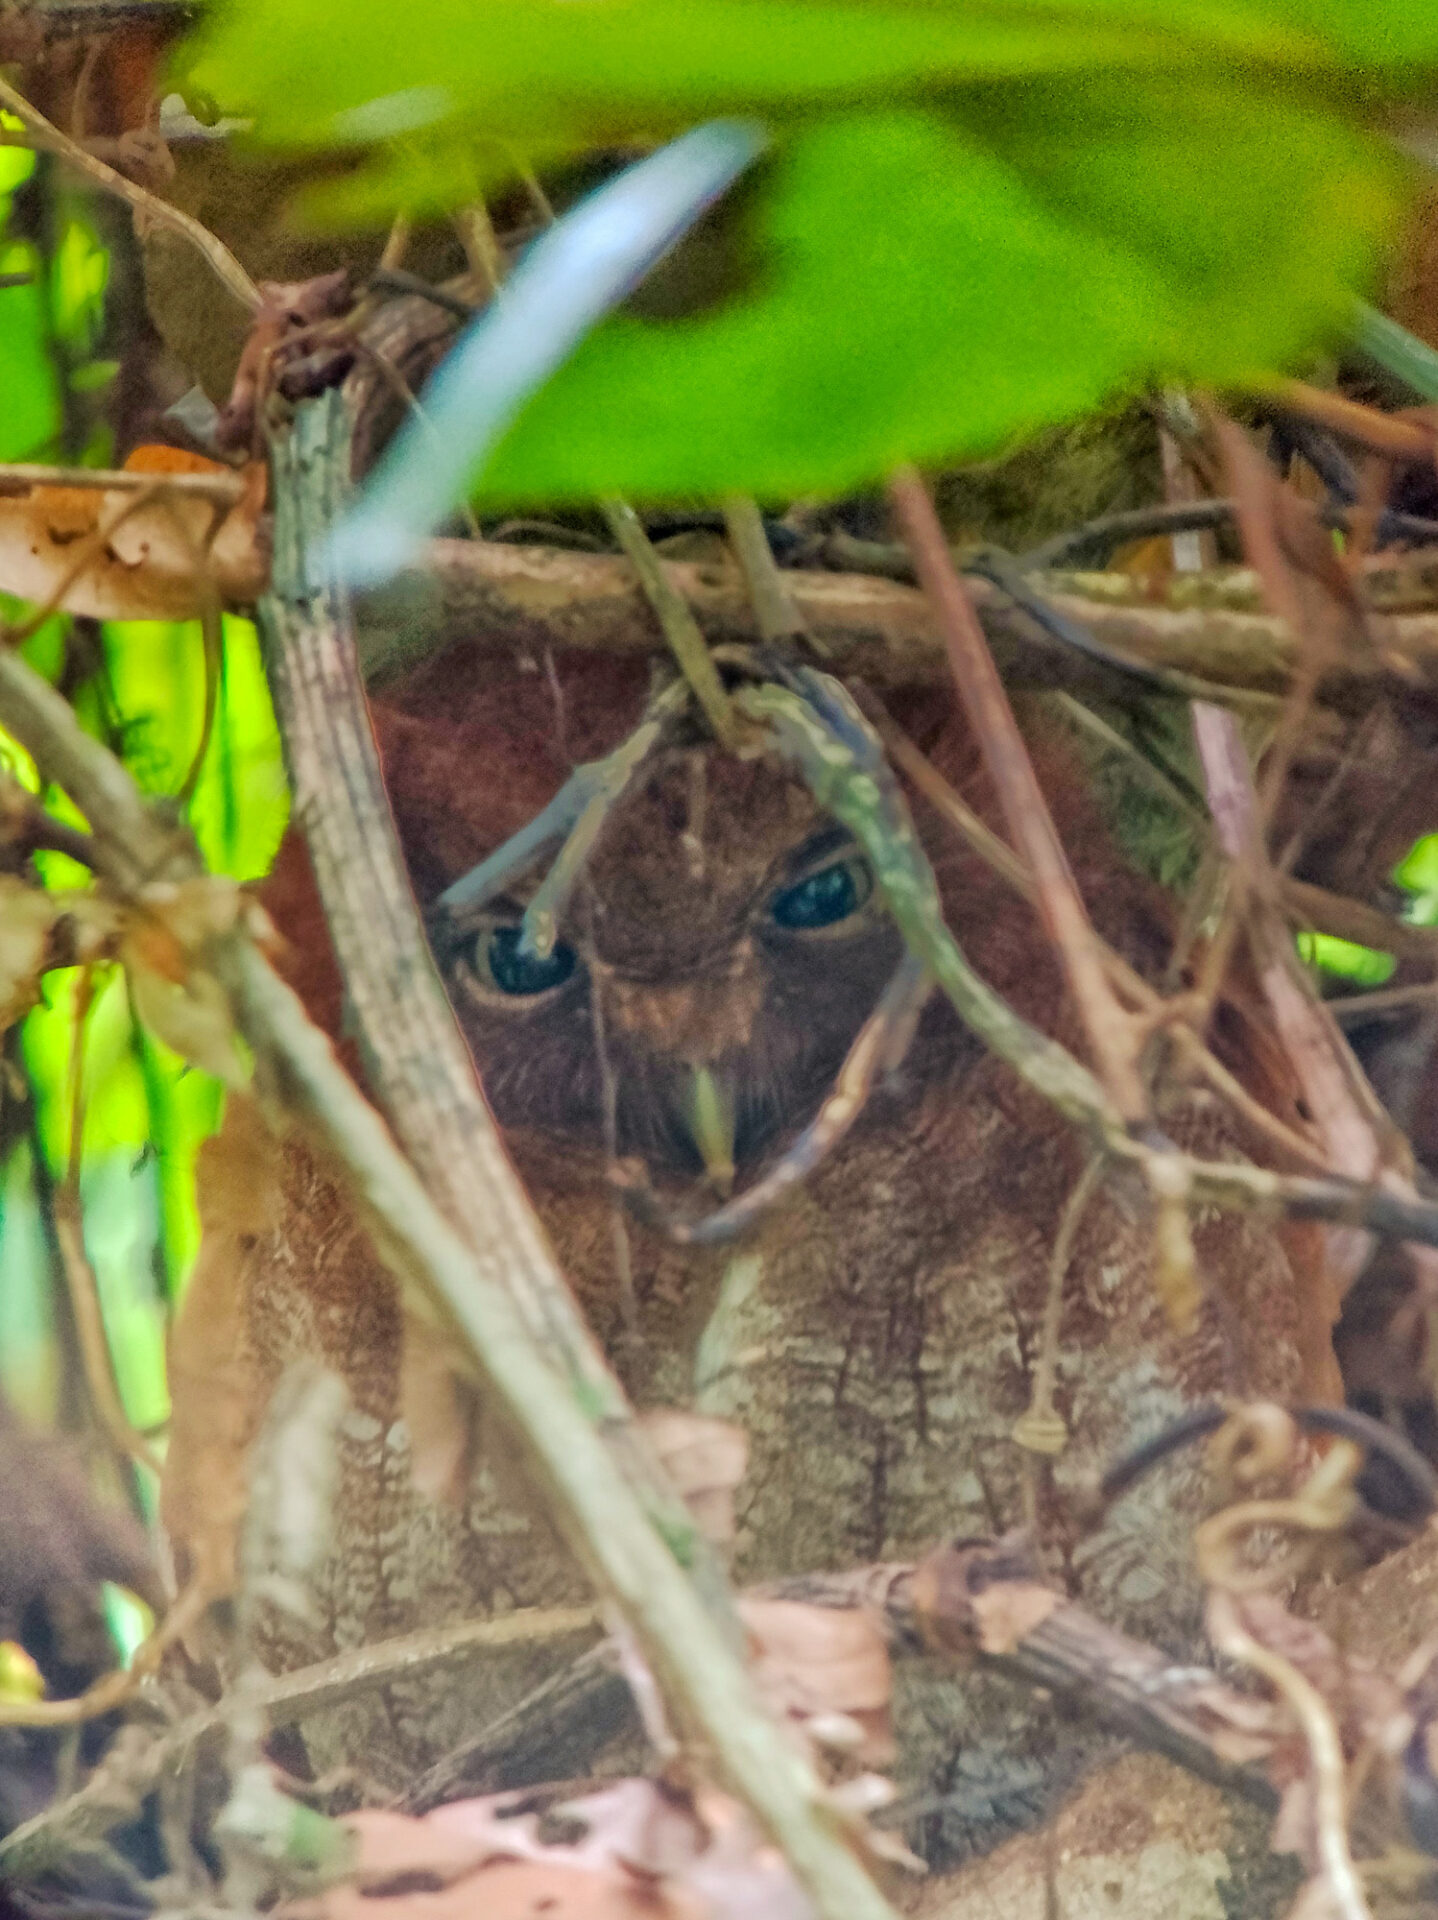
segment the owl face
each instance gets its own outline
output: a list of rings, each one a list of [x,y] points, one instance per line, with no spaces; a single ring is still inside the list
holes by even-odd
[[[713,747],[693,745],[661,753],[611,813],[561,918],[556,946],[542,959],[520,943],[520,916],[539,876],[483,909],[439,922],[437,953],[495,1115],[505,1126],[534,1128],[595,1151],[640,1156],[656,1180],[681,1183],[729,1162],[741,1174],[811,1117],[901,957],[902,941],[880,906],[870,866],[849,835],[816,808],[806,789],[768,762],[734,760]]]

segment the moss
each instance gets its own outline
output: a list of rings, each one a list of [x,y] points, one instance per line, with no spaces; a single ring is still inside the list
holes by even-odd
[[[945,526],[956,541],[993,543],[1018,552],[1099,515],[1149,504],[1164,494],[1156,428],[1147,413],[1135,407],[1115,413],[1087,418],[1042,437],[1000,459],[944,475],[935,482],[935,499]]]

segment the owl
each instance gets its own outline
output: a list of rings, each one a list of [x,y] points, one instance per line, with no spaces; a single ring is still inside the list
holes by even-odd
[[[1205,1499],[1200,1463],[1184,1454],[1144,1480],[1096,1526],[1078,1493],[1123,1451],[1215,1392],[1292,1396],[1300,1373],[1295,1276],[1278,1232],[1241,1215],[1199,1218],[1194,1232],[1206,1296],[1193,1330],[1175,1332],[1153,1284],[1151,1229],[1136,1197],[1099,1182],[1072,1232],[1056,1351],[1056,1406],[1070,1438],[1056,1461],[1042,1464],[1013,1438],[1030,1400],[1058,1227],[1086,1167],[1086,1146],[934,997],[846,1135],[732,1246],[680,1245],[663,1216],[692,1217],[765,1175],[813,1118],[904,956],[865,852],[772,757],[731,757],[689,720],[676,720],[611,810],[542,956],[522,942],[519,923],[542,866],[475,907],[449,905],[451,887],[546,804],[574,765],[612,750],[643,712],[646,685],[637,667],[575,656],[549,673],[460,646],[374,703],[387,786],[439,965],[495,1115],[560,1261],[636,1403],[688,1407],[741,1424],[751,1453],[738,1497],[737,1580],[917,1555],[941,1539],[1027,1526],[1048,1567],[1103,1618],[1184,1654],[1195,1650],[1199,1619],[1188,1532]],[[585,1587],[483,1426],[460,1504],[431,1501],[414,1486],[396,1293],[329,1170],[297,1144],[278,1149],[240,1109],[201,1173],[207,1248],[176,1334],[168,1522],[182,1554],[210,1516],[201,1459],[221,1427],[243,1447],[275,1378],[295,1355],[319,1355],[348,1383],[329,1541],[305,1618],[277,1613],[264,1632],[264,1658],[284,1668],[435,1621],[581,1598]],[[1093,1739],[996,1676],[941,1674],[903,1664],[897,1704],[901,1780],[921,1850],[951,1860],[1034,1818],[1092,1750]],[[356,1762],[391,1789],[475,1732],[563,1657],[553,1646],[486,1656],[471,1673],[354,1698],[304,1727],[315,1758]],[[915,806],[951,926],[975,967],[1030,1021],[1078,1045],[1059,972],[1036,917],[944,824]],[[1064,742],[1036,724],[1033,749],[1096,924],[1136,967],[1156,976],[1169,951],[1166,905],[1113,851]],[[340,1001],[301,849],[286,848],[265,894],[311,1010],[338,1032]],[[899,717],[975,807],[996,816],[977,752],[945,694],[929,689],[898,702]],[[1160,1118],[1176,1140],[1211,1157],[1240,1152],[1232,1123],[1210,1095],[1160,1088]],[[639,1169],[653,1204],[637,1218],[612,1179],[616,1164]],[[229,1355],[236,1381],[222,1405],[204,1356]],[[249,1154],[238,1212],[213,1197],[235,1190],[235,1154]]]

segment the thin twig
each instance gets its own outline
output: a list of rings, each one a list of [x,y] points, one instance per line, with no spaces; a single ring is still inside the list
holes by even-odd
[[[1168,807],[1206,836],[1211,824],[1201,806],[1180,789],[1175,780],[1159,768],[1135,743],[1088,706],[1067,693],[1059,692],[1050,697],[1077,728],[1089,735],[1116,756]]]
[[[783,574],[776,565],[760,511],[751,497],[737,494],[724,502],[724,517],[731,547],[743,573],[753,607],[761,639],[770,645],[806,635],[804,623]]]
[[[186,809],[193,798],[207,757],[218,711],[223,652],[223,605],[210,561],[213,544],[222,524],[223,513],[217,508],[203,537],[197,540],[171,498],[161,493],[158,504],[166,514],[180,545],[187,551],[198,592],[205,685],[199,737],[186,774],[175,796],[179,805]]]
[[[1307,1743],[1311,1762],[1315,1840],[1326,1888],[1341,1920],[1372,1920],[1351,1852],[1348,1831],[1349,1795],[1341,1738],[1328,1702],[1292,1661],[1257,1637],[1244,1620],[1239,1597],[1244,1590],[1281,1583],[1293,1571],[1288,1564],[1273,1565],[1270,1553],[1260,1571],[1247,1570],[1238,1563],[1237,1542],[1248,1532],[1263,1535],[1276,1526],[1323,1538],[1345,1528],[1357,1502],[1354,1480],[1362,1454],[1352,1442],[1342,1441],[1324,1458],[1293,1498],[1245,1500],[1204,1522],[1196,1532],[1195,1547],[1201,1573],[1210,1587],[1207,1611],[1209,1634],[1217,1650],[1264,1677],[1293,1712]],[[1228,1431],[1237,1439],[1244,1416],[1241,1411],[1215,1439],[1216,1448]]]
[[[94,868],[95,860],[93,841],[88,833],[59,819],[4,766],[0,764],[0,846],[8,856],[26,858],[36,851],[59,851],[86,868]]]
[[[552,801],[489,856],[452,883],[439,897],[435,908],[447,921],[460,926],[534,866],[557,842],[569,845],[588,817],[598,815],[582,834],[586,851],[603,818],[620,798],[640,766],[661,739],[666,726],[683,710],[689,696],[686,682],[675,679],[650,701],[645,717],[627,739],[601,759],[576,766]],[[549,928],[545,953],[553,947],[553,929]],[[572,875],[563,885],[566,895],[572,882]],[[559,910],[551,889],[551,909]],[[535,912],[533,901],[525,920]]]
[[[73,1018],[69,1070],[70,1090],[70,1141],[66,1172],[54,1192],[54,1228],[79,1346],[86,1387],[97,1418],[120,1458],[137,1462],[158,1478],[163,1463],[148,1442],[134,1429],[124,1407],[100,1300],[98,1282],[85,1245],[80,1180],[85,1108],[83,1076],[85,1028],[93,988],[93,967],[82,971]]]
[[[1322,390],[1296,380],[1288,379],[1275,383],[1270,393],[1277,404],[1392,460],[1431,464],[1435,449],[1434,429],[1413,419],[1397,417],[1353,401],[1338,393]]]
[[[437,539],[429,543],[421,564],[360,604],[361,638],[367,679],[377,684],[459,639],[472,646],[651,657],[668,649],[627,561],[622,556],[497,540]],[[973,577],[967,590],[1010,685],[1112,695],[1132,686],[1135,669],[1151,664],[1169,678],[1184,673],[1182,692],[1265,715],[1275,712],[1293,663],[1283,624],[1265,613],[1199,605],[1171,607],[1083,597],[1074,579],[1053,593],[1040,581],[1047,604],[1084,626],[1098,648],[1082,656],[1037,631],[1028,613],[989,581]],[[943,639],[933,608],[913,587],[863,573],[784,569],[784,579],[808,633],[836,672],[859,673],[878,686],[936,684],[948,680]],[[1438,678],[1438,614],[1406,611],[1383,617],[1381,652],[1351,650],[1337,663],[1319,693],[1338,708],[1389,680],[1430,685]],[[757,621],[739,570],[661,559],[658,564],[711,644],[756,641]],[[416,632],[416,607],[424,608],[424,631]]]
[[[233,297],[253,313],[262,305],[259,290],[231,251],[200,222],[123,175],[60,131],[5,81],[0,78],[0,104],[20,121],[28,137],[25,143],[57,156],[89,181],[117,197],[154,224],[179,235],[198,250]]]
[[[1105,1156],[1097,1153],[1089,1158],[1064,1204],[1050,1257],[1047,1292],[1028,1407],[1013,1428],[1013,1440],[1028,1451],[1047,1457],[1057,1456],[1067,1444],[1068,1431],[1054,1404],[1062,1323],[1063,1291],[1076,1236],[1105,1171]]]
[[[988,766],[1013,843],[1023,856],[1037,888],[1039,909],[1068,980],[1098,1069],[1113,1102],[1126,1121],[1138,1125],[1148,1117],[1148,1100],[1137,1069],[1138,1044],[1133,1024],[1114,998],[1096,949],[1094,934],[979,622],[967,597],[923,481],[914,469],[903,469],[891,479],[889,489],[922,584],[939,614],[956,683]]]
[[[420,297],[462,321],[468,321],[478,309],[474,302],[426,280],[422,276],[392,265],[388,267],[382,263],[370,277],[369,286],[379,290]]]
[[[672,720],[687,707],[690,689],[682,679],[669,683],[649,705],[646,718],[630,737],[602,761],[574,771],[566,785],[567,791],[583,773],[593,776],[593,787],[545,876],[524,910],[520,948],[547,959],[558,938],[559,919],[612,811],[660,741]]]
[[[1422,983],[1379,990],[1328,1001],[1328,1009],[1341,1026],[1361,1023],[1369,1018],[1414,1007],[1431,1007],[1438,1004],[1438,981],[1427,981]]]
[[[223,473],[181,473],[159,474],[147,471],[56,466],[30,463],[0,463],[0,498],[25,494],[37,487],[124,492],[167,493],[176,497],[194,497],[231,509],[246,497],[248,484],[242,476]]]
[[[1209,1632],[1218,1650],[1264,1677],[1291,1709],[1306,1738],[1313,1770],[1316,1838],[1327,1885],[1341,1920],[1373,1920],[1352,1856],[1347,1833],[1348,1809],[1343,1755],[1336,1726],[1324,1697],[1289,1661],[1260,1642],[1242,1625],[1236,1604],[1230,1596],[1218,1592],[1211,1597],[1208,1616]]]
[[[505,262],[487,206],[481,198],[456,211],[452,217],[471,274],[491,295],[497,292],[504,276]]]
[[[718,741],[732,748],[737,738],[731,703],[694,614],[670,580],[633,508],[625,501],[610,498],[601,505],[615,537],[639,577],[643,590],[683,675],[688,682]]]
[[[185,1589],[175,1600],[163,1618],[134,1654],[130,1666],[105,1675],[79,1696],[61,1700],[24,1701],[0,1697],[0,1726],[51,1728],[76,1726],[110,1712],[136,1695],[144,1681],[157,1671],[164,1654],[197,1622],[208,1600],[197,1583]]]

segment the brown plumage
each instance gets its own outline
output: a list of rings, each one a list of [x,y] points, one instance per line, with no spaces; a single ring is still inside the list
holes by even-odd
[[[763,1170],[812,1116],[902,954],[859,854],[794,779],[765,759],[733,761],[694,734],[656,754],[610,817],[563,919],[549,972],[524,972],[513,944],[524,891],[444,927],[437,951],[489,1097],[565,1267],[635,1398],[728,1415],[749,1429],[752,1467],[739,1495],[739,1578],[907,1555],[951,1534],[990,1534],[1023,1521],[1026,1465],[1011,1432],[1028,1404],[1054,1234],[1085,1160],[1078,1138],[963,1029],[945,1003],[930,1003],[903,1066],[876,1090],[855,1127],[804,1186],[734,1250],[682,1251],[631,1219],[617,1231],[609,1155],[636,1156],[666,1201],[695,1210],[707,1201],[692,1119],[696,1069],[731,1099],[739,1186]],[[269,1656],[285,1663],[466,1611],[554,1601],[579,1591],[543,1524],[517,1500],[483,1448],[463,1514],[428,1503],[409,1486],[394,1290],[332,1185],[306,1153],[269,1151],[274,1211],[237,1256],[217,1229],[179,1331],[170,1523],[182,1537],[195,1526],[203,1384],[185,1389],[186,1326],[225,1313],[256,1404],[288,1354],[319,1348],[352,1386],[333,1546],[319,1577],[319,1623],[275,1625]],[[1198,1460],[1175,1460],[1087,1534],[1074,1491],[1115,1456],[1198,1398],[1227,1390],[1289,1395],[1298,1379],[1296,1290],[1279,1236],[1237,1216],[1199,1220],[1196,1245],[1210,1294],[1191,1337],[1173,1333],[1152,1285],[1150,1227],[1131,1197],[1104,1189],[1083,1215],[1065,1285],[1056,1397],[1073,1442],[1038,1489],[1042,1548],[1098,1612],[1180,1649],[1193,1646],[1197,1616],[1187,1531],[1205,1496]],[[456,649],[376,707],[388,782],[422,905],[525,822],[578,762],[611,748],[639,716],[642,683],[614,662],[566,662],[556,696],[545,677]],[[920,1837],[937,1854],[964,1850],[1030,1814],[1091,1744],[995,1680],[911,1673],[901,1680],[903,1773],[931,1796]],[[954,929],[973,962],[1028,1018],[1076,1043],[1059,976],[1036,918],[937,821],[918,814]],[[516,1658],[441,1687],[352,1703],[309,1737],[326,1760],[340,1753],[393,1782],[472,1732],[544,1663]],[[1167,947],[1163,904],[1112,852],[1060,742],[1038,737],[1035,752],[1096,921],[1135,964],[1154,973]],[[310,1005],[333,1026],[339,1004],[300,854],[289,849],[268,891]],[[926,692],[901,716],[976,806],[995,812],[971,743],[941,697]],[[1212,1155],[1237,1152],[1236,1132],[1209,1095],[1170,1089],[1161,1112],[1174,1137]]]

